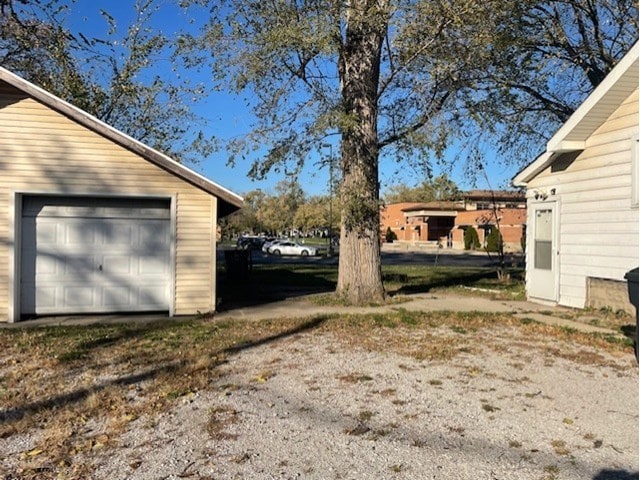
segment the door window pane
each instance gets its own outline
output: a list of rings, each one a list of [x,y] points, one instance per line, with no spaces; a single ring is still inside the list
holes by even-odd
[[[545,210],[536,210],[535,227],[534,252],[534,268],[548,270],[552,270],[552,209]]]

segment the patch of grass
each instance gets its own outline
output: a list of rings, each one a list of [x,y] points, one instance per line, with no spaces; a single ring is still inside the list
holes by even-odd
[[[212,439],[219,440],[232,440],[237,438],[236,434],[231,434],[225,431],[226,428],[238,422],[238,418],[237,420],[238,413],[234,408],[224,406],[213,407],[209,412],[209,418],[206,427],[208,432]]]
[[[418,325],[419,321],[418,317],[414,312],[410,312],[404,309],[397,309],[397,315],[399,320],[402,324],[410,326],[414,326]]]
[[[390,426],[387,428],[383,428],[372,431],[369,437],[369,440],[376,441],[391,434],[393,428],[397,428],[397,426]]]
[[[499,408],[487,403],[483,403],[482,405],[482,409],[487,412],[491,412],[489,413],[495,412],[500,410],[500,408]]]
[[[394,388],[389,388],[378,392],[381,396],[386,397],[394,396],[397,394],[397,390]]]
[[[544,470],[545,475],[542,480],[558,480],[560,472],[560,470],[558,466],[554,465],[551,465],[544,467],[543,472]]]
[[[565,441],[556,439],[551,442],[551,446],[553,447],[556,454],[564,456],[565,455],[569,455],[570,451],[567,446]]]
[[[361,422],[365,422],[368,421],[375,416],[375,412],[374,412],[367,410],[363,410],[358,413],[357,417]]]
[[[260,373],[254,377],[252,379],[253,382],[260,383],[264,383],[274,376],[275,376],[275,372],[274,372],[270,370],[265,370]]]
[[[364,382],[369,382],[374,380],[373,377],[357,373],[350,373],[352,374],[344,375],[337,378],[344,382],[354,384]]]
[[[492,268],[474,267],[459,267],[439,266],[435,268],[430,265],[390,265],[383,267],[383,276],[385,289],[392,294],[413,293],[425,292],[444,289],[456,288],[458,293],[465,293],[457,287],[463,286],[479,289],[472,294],[481,295],[488,295],[481,290],[492,290],[488,294],[491,298],[518,299],[524,299],[523,270],[513,269],[509,271],[512,280],[508,282],[502,282],[497,279],[496,270]]]

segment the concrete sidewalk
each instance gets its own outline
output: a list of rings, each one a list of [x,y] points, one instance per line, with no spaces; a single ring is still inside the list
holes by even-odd
[[[547,306],[525,301],[493,300],[487,297],[459,295],[448,293],[407,295],[408,301],[401,303],[388,305],[367,307],[323,306],[315,304],[310,297],[299,297],[257,306],[240,308],[219,312],[214,315],[214,320],[224,320],[236,318],[255,320],[262,320],[272,318],[293,318],[297,317],[339,314],[361,314],[390,312],[402,310],[413,311],[439,311],[508,313],[518,318],[528,318],[542,323],[570,328],[580,331],[623,336],[620,332],[580,322],[573,321],[561,317],[574,310],[562,307]]]
[[[463,295],[447,292],[425,293],[406,296],[407,301],[395,304],[368,307],[324,306],[314,303],[313,295],[301,296],[279,301],[270,302],[248,307],[240,307],[217,312],[213,316],[214,321],[238,319],[257,321],[275,318],[289,318],[312,317],[322,315],[383,313],[403,310],[428,312],[432,311],[483,312],[506,313],[511,314],[518,318],[528,318],[542,323],[570,328],[580,331],[623,336],[617,331],[563,318],[567,314],[575,311],[567,308],[547,306],[525,301],[494,300],[481,296]],[[162,321],[178,321],[194,317],[169,317],[161,313],[135,314],[81,315],[42,317],[17,323],[0,323],[0,328],[23,328],[43,326],[60,326],[125,323],[148,323]]]

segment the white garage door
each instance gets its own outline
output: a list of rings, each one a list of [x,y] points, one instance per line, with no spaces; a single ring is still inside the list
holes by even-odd
[[[170,200],[155,199],[91,198],[70,198],[30,196],[24,197],[22,221],[21,276],[21,313],[26,314],[41,314],[168,310],[170,285]]]

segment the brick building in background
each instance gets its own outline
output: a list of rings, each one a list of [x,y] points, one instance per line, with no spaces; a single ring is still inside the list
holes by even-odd
[[[435,246],[439,244],[445,248],[464,249],[464,231],[469,228],[475,228],[482,246],[492,226],[496,225],[496,213],[506,251],[522,251],[521,243],[526,223],[526,200],[523,193],[508,191],[501,191],[476,190],[463,193],[461,201],[439,201],[423,203],[413,203],[409,202],[392,204],[383,207],[381,211],[381,231],[383,238],[389,227],[395,234],[398,242],[431,245]]]

